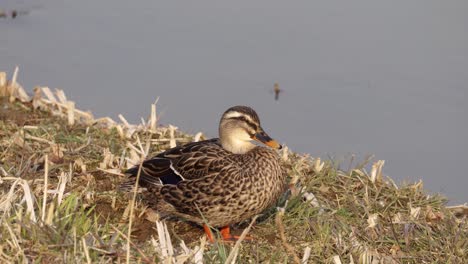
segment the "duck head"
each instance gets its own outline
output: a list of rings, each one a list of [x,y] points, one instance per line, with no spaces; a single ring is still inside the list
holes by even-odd
[[[258,115],[252,108],[245,106],[234,106],[225,111],[221,119],[219,127],[219,135],[222,147],[231,152],[238,154],[243,154],[251,150],[256,146],[252,141],[257,141],[275,149],[281,149],[281,145],[267,134],[260,125],[260,121]]]

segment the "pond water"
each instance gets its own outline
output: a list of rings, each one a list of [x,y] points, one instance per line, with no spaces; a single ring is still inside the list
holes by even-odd
[[[295,151],[342,161],[345,168],[352,154],[359,160],[369,154],[386,161],[384,173],[399,181],[415,181],[422,178],[429,191],[443,193],[455,203],[468,202],[468,177],[465,166],[468,161],[468,109],[466,99],[468,82],[468,1],[413,1],[266,1],[144,1],[104,0],[98,1],[0,0],[0,7],[7,15],[13,10],[19,11],[16,18],[0,18],[0,70],[11,72],[16,64],[20,67],[20,81],[29,92],[36,85],[64,89],[68,97],[77,102],[77,107],[91,111],[97,116],[116,116],[121,113],[134,123],[147,116],[152,102],[159,96],[158,111],[164,124],[171,123],[188,132],[204,131],[208,136],[217,136],[217,126],[221,113],[230,106],[240,104],[250,105],[258,111],[265,129],[269,134]],[[276,81],[282,90],[278,101],[274,100],[273,86]]]

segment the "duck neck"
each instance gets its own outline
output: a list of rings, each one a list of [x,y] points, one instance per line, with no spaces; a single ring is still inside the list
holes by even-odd
[[[235,154],[245,154],[257,146],[251,143],[252,142],[237,140],[230,138],[225,138],[221,137],[220,139],[222,147],[226,150],[231,152]]]

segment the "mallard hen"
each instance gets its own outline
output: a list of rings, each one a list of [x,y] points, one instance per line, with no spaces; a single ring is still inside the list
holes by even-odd
[[[141,166],[139,185],[147,189],[145,200],[149,206],[164,216],[168,215],[175,216],[203,225],[209,239],[213,242],[213,236],[208,226],[221,228],[221,234],[224,240],[232,240],[236,238],[229,233],[229,225],[243,221],[261,212],[273,204],[284,191],[286,186],[285,182],[286,174],[282,167],[278,154],[272,149],[280,149],[281,145],[267,135],[262,128],[257,114],[252,108],[244,106],[234,106],[225,111],[220,121],[219,128],[219,138],[191,143],[167,150],[143,162]],[[138,174],[140,166],[136,166],[126,171],[134,180]],[[255,145],[252,141],[257,141],[272,147],[268,148]]]

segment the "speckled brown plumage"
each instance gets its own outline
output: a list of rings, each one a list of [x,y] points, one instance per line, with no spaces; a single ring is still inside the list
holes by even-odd
[[[174,215],[201,224],[206,223],[215,227],[227,226],[249,218],[261,212],[273,204],[284,191],[286,174],[281,165],[278,154],[271,148],[252,145],[248,145],[245,153],[236,154],[229,150],[231,145],[224,146],[219,138],[192,143],[167,150],[148,160],[143,163],[139,184],[147,189],[145,199],[149,206],[164,215]],[[223,115],[220,125],[220,133],[234,136],[240,134],[234,130],[240,127],[255,140],[255,135],[261,134],[262,142],[270,145],[273,140],[269,138],[260,126],[260,122],[254,110],[247,107],[239,106],[228,109]],[[138,172],[138,166],[126,171],[134,177]],[[252,135],[251,129],[258,134]],[[223,125],[232,121],[231,125]]]

